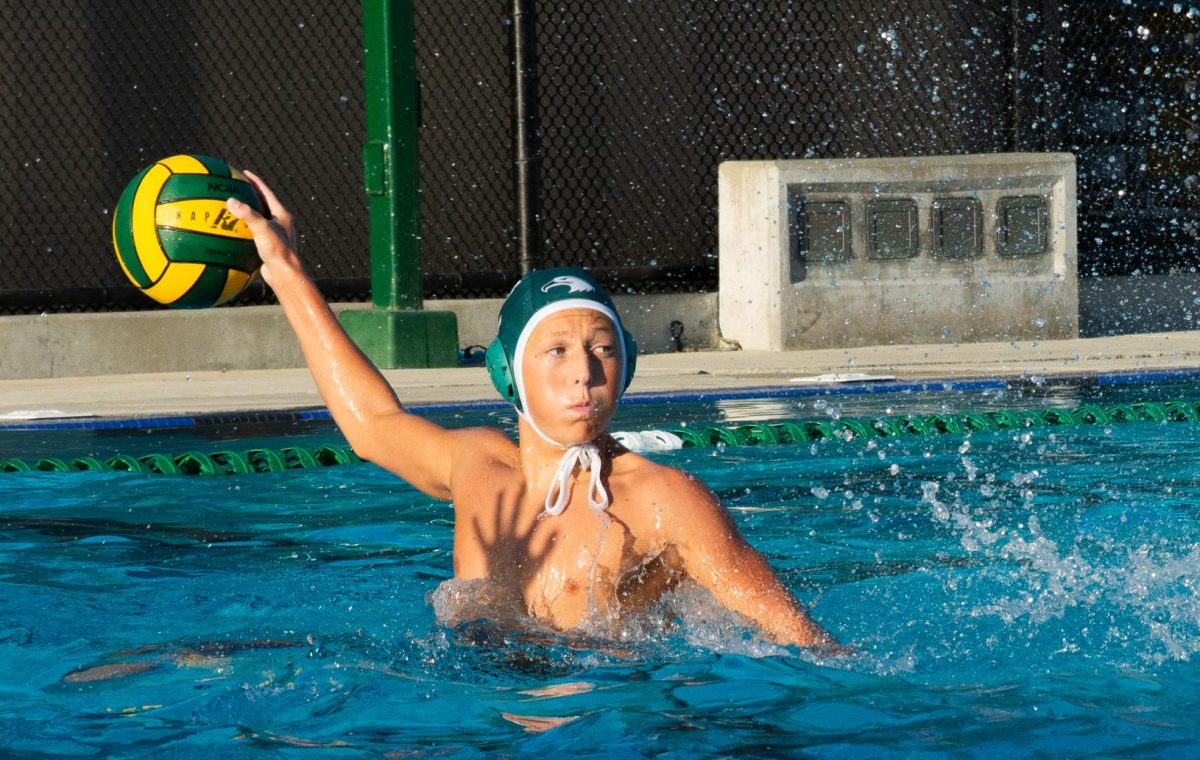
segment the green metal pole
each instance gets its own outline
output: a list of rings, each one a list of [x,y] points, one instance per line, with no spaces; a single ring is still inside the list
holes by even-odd
[[[412,0],[363,0],[364,58],[367,140],[363,150],[364,185],[369,199],[372,310],[343,312],[341,319],[349,334],[373,360],[382,367],[419,367],[457,365],[457,323],[453,312],[422,312],[422,278],[419,205],[419,94],[416,75]]]
[[[369,205],[373,305],[382,309],[420,309],[422,305],[419,239],[417,82],[416,84],[411,0],[364,0],[364,58],[367,142],[364,148],[364,176]]]

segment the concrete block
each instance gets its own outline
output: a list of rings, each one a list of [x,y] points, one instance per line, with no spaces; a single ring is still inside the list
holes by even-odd
[[[303,366],[303,359],[291,330],[278,307],[242,307],[191,311],[159,311],[88,314],[60,314],[0,317],[0,340],[6,348],[0,355],[0,379],[63,377],[154,372],[273,368]]]
[[[85,314],[59,314],[0,317],[0,380],[145,373],[275,369],[304,367],[304,361],[295,336],[278,306],[245,306],[186,311],[163,310]],[[711,294],[615,295],[614,300],[626,327],[636,336],[641,353],[673,352],[681,345],[686,350],[708,349],[717,346],[717,297]],[[425,309],[452,312],[457,316],[459,347],[486,346],[495,336],[501,299],[449,299],[425,301]],[[369,304],[333,304],[334,312],[369,310]],[[672,336],[672,322],[678,322],[678,341]]]
[[[719,169],[720,331],[747,349],[778,350],[1031,339],[1062,339],[1078,337],[1075,160],[1070,154],[991,154],[911,158],[725,162]]]

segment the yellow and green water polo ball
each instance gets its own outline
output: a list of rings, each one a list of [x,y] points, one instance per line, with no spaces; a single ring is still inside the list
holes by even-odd
[[[264,214],[264,205],[254,187],[237,171],[221,160],[202,155],[184,154],[163,159],[139,172],[122,192],[113,217],[113,238],[117,259],[129,280],[155,301],[177,308],[204,308],[221,304],[235,297],[253,280],[261,264],[249,229],[226,209],[226,198],[236,197]]]

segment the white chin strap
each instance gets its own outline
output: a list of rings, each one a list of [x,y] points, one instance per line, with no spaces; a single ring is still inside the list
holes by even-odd
[[[581,472],[589,471],[588,498],[588,505],[594,513],[601,514],[609,505],[609,497],[601,481],[602,462],[598,446],[594,443],[589,442],[568,446],[560,462],[545,500],[544,515],[557,516],[565,509],[570,497],[570,479],[578,463]]]
[[[557,516],[563,512],[570,499],[570,479],[578,464],[581,472],[589,472],[588,501],[590,509],[599,516],[605,517],[604,512],[610,504],[610,498],[601,481],[603,463],[599,448],[594,442],[588,442],[566,445],[552,439],[542,431],[529,414],[519,411],[520,415],[542,439],[564,451],[546,496],[543,516]]]

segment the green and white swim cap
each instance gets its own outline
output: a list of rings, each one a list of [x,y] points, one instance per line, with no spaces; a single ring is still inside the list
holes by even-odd
[[[504,398],[514,405],[519,413],[525,414],[525,396],[520,367],[526,343],[536,326],[548,316],[565,310],[582,308],[591,309],[604,315],[612,322],[619,337],[618,343],[621,354],[622,377],[619,385],[622,394],[632,380],[636,362],[636,343],[630,334],[624,330],[610,297],[600,284],[580,268],[566,267],[532,271],[521,279],[508,295],[501,309],[497,336],[486,351],[486,365],[493,384]]]

